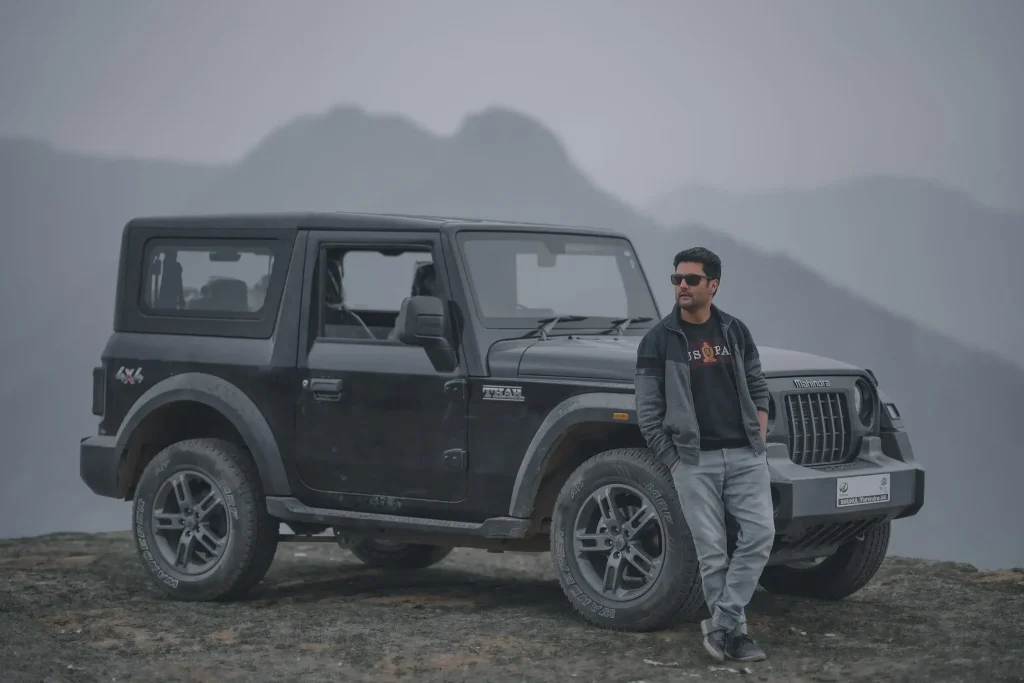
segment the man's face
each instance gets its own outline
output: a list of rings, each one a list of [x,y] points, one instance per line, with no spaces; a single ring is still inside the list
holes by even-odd
[[[683,262],[678,265],[672,278],[674,286],[676,300],[682,309],[689,311],[701,310],[709,304],[718,284],[717,280],[712,281],[706,278],[702,263],[693,263]]]

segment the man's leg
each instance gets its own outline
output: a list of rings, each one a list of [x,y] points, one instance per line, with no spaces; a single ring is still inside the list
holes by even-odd
[[[673,480],[679,496],[684,516],[691,533],[699,564],[706,604],[713,615],[725,589],[729,562],[727,550],[724,514],[725,509],[722,496],[725,473],[723,450],[700,451],[698,466],[677,462],[672,469]],[[702,623],[706,649],[720,662],[725,658],[725,633],[732,627],[708,622]]]
[[[770,474],[765,457],[756,455],[751,448],[729,449],[725,452],[725,475],[723,489],[724,508],[736,519],[739,526],[739,534],[726,577],[725,586],[717,606],[716,621],[738,633],[746,634],[746,620],[745,609],[755,591],[773,545],[775,529],[770,487]],[[735,641],[739,652],[729,653],[735,658],[754,660],[763,658],[763,653],[758,650],[748,638]]]

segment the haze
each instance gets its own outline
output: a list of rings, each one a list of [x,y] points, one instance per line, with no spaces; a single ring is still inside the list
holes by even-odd
[[[584,170],[627,201],[642,203],[684,182],[745,189],[817,185],[865,173],[897,173],[940,180],[995,206],[1024,208],[1024,138],[1017,133],[1024,116],[1024,6],[1012,0],[979,3],[926,0],[847,2],[700,3],[671,0],[634,3],[575,1],[498,3],[473,0],[436,2],[137,2],[94,0],[87,2],[6,2],[0,13],[0,132],[38,137],[74,149],[145,158],[163,157],[220,163],[236,161],[272,128],[302,114],[322,111],[343,100],[374,111],[403,113],[435,133],[452,133],[467,112],[502,104],[538,117],[558,132]]]
[[[1022,279],[1015,259],[1024,247],[1024,5],[1018,2],[547,3],[409,2],[25,2],[0,7],[0,214],[9,243],[0,275],[0,302],[11,324],[3,342],[4,495],[0,499],[0,536],[127,527],[127,506],[97,499],[78,480],[77,440],[96,429],[88,408],[90,372],[109,333],[117,246],[123,223],[134,215],[171,212],[296,209],[438,212],[605,225],[627,231],[659,289],[667,255],[698,241],[719,250],[726,262],[721,304],[745,317],[762,343],[818,353],[872,368],[902,407],[917,454],[929,468],[925,508],[918,518],[895,524],[893,552],[994,566],[1024,565],[1024,539],[1015,526],[1024,509],[1016,488],[1023,475],[1017,412],[1024,385]]]

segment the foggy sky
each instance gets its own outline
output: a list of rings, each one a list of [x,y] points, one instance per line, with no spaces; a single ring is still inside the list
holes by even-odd
[[[1024,86],[1024,3],[1013,0],[964,1],[707,3],[685,2],[446,2],[239,1],[158,3],[139,0],[6,0],[0,10],[0,134],[38,137],[74,149],[108,154],[228,163],[237,160],[275,127],[301,114],[321,112],[338,103],[355,103],[375,112],[403,113],[437,134],[451,134],[465,115],[492,105],[508,106],[540,118],[566,142],[575,161],[600,185],[638,204],[679,184],[697,182],[738,189],[820,184],[862,173],[891,172],[940,180],[995,206],[1024,208]]]

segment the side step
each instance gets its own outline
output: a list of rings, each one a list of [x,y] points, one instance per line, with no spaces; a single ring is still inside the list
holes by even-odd
[[[266,500],[267,510],[271,516],[284,521],[308,522],[355,529],[396,530],[460,536],[474,536],[497,539],[509,539],[526,538],[531,520],[509,517],[490,518],[480,523],[411,517],[387,514],[310,507],[293,497],[268,496]]]

